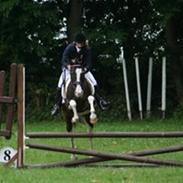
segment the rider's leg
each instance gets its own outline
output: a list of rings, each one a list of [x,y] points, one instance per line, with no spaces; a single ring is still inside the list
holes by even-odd
[[[61,90],[64,86],[66,81],[70,78],[70,75],[68,70],[64,68],[63,71],[60,76],[57,89],[55,99],[55,104],[52,109],[51,111],[51,115],[55,115],[61,110],[62,100]]]
[[[105,100],[100,93],[98,85],[94,86],[95,88],[95,95],[94,96],[96,100],[97,104],[100,108],[102,110],[107,110],[109,108],[110,102]]]
[[[58,87],[56,92],[55,99],[55,103],[51,111],[51,115],[55,116],[53,115],[55,115],[60,111],[62,102],[61,92],[61,88]]]
[[[101,95],[99,91],[99,88],[95,79],[91,72],[90,71],[86,73],[85,76],[88,80],[89,79],[94,86],[95,88],[95,92],[94,96],[96,100],[97,104],[100,108],[101,110],[105,110],[108,109],[108,108],[110,104],[109,102],[104,99]]]
[[[57,89],[55,97],[55,103],[51,111],[51,115],[54,116],[55,115],[60,111],[61,107],[62,100],[61,91],[62,84],[64,80],[64,75],[65,75],[63,71],[60,76]]]

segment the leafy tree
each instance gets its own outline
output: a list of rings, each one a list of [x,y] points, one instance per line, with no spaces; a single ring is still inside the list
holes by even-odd
[[[182,18],[183,14],[182,9],[183,4],[181,0],[169,1],[171,0],[122,0],[83,0],[66,0],[62,1],[56,0],[31,0],[27,1],[19,0],[0,0],[0,63],[1,69],[7,70],[11,62],[24,63],[26,68],[29,98],[32,103],[37,103],[37,106],[49,103],[50,97],[54,90],[61,71],[60,64],[61,55],[67,43],[72,41],[75,32],[81,30],[85,31],[89,39],[89,44],[92,48],[93,52],[94,67],[93,71],[98,81],[104,92],[111,95],[117,94],[121,96],[123,91],[122,70],[121,63],[116,62],[120,52],[120,47],[123,46],[125,57],[127,64],[130,93],[135,106],[137,103],[136,98],[136,89],[133,58],[136,53],[140,58],[140,64],[141,74],[144,79],[142,89],[144,96],[146,91],[147,61],[149,56],[153,56],[155,60],[154,88],[155,92],[155,101],[158,102],[160,95],[160,77],[161,63],[158,59],[164,55],[167,55],[168,61],[168,73],[169,77],[174,79],[174,82],[168,82],[168,94],[173,102],[181,104],[183,100],[182,96],[183,88],[182,71],[182,31],[183,27]],[[177,98],[175,102],[174,93],[176,93]]]

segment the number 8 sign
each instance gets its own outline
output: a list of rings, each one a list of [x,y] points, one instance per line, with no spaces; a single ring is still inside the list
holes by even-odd
[[[1,149],[0,150],[0,162],[5,163],[6,163],[16,154],[16,150],[12,149],[14,148],[9,147],[5,147]]]

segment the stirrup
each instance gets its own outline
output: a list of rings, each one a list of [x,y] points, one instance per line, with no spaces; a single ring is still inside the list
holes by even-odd
[[[102,99],[102,100],[99,101],[99,106],[101,110],[105,110],[109,109],[110,102],[108,102]]]

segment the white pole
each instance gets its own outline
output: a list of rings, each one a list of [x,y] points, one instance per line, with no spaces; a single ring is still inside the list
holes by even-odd
[[[164,120],[165,116],[166,104],[166,57],[163,57],[162,60],[162,104],[161,108],[162,112],[162,117]]]
[[[146,116],[147,118],[150,117],[151,111],[151,100],[152,86],[152,75],[153,63],[153,59],[151,56],[149,59],[149,63],[148,76],[147,91],[147,96],[146,111]]]
[[[127,109],[127,114],[130,121],[132,120],[131,109],[130,104],[129,93],[128,86],[127,75],[126,68],[126,64],[123,53],[123,47],[121,47],[121,53],[120,57],[122,61],[123,73],[124,80],[125,92],[126,101]]]
[[[138,57],[135,57],[135,65],[136,73],[137,87],[138,101],[139,106],[140,118],[143,119],[142,106],[141,90],[140,84],[140,80],[139,67]]]

